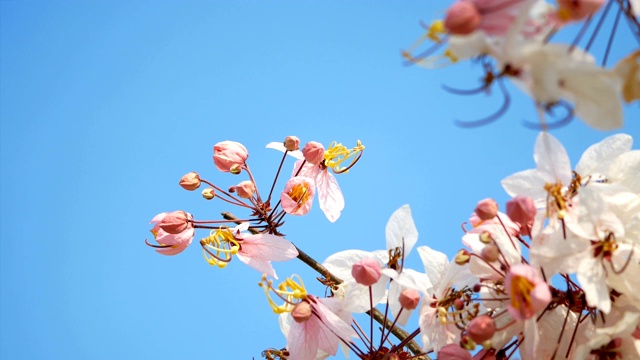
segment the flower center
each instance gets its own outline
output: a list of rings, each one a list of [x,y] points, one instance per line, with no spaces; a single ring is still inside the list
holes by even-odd
[[[210,265],[219,267],[220,268],[224,268],[232,260],[232,256],[236,254],[240,249],[240,240],[236,239],[230,229],[221,227],[217,230],[212,230],[209,237],[203,238],[200,242],[203,249],[203,255],[205,259]]]
[[[534,284],[526,278],[521,276],[514,276],[511,281],[511,287],[510,291],[511,297],[511,306],[519,313],[523,315],[523,317],[528,318],[534,313],[531,298],[531,293],[534,288]]]
[[[301,207],[308,201],[310,194],[310,183],[305,182],[294,185],[288,193],[289,197],[298,204],[294,210],[295,211]]]

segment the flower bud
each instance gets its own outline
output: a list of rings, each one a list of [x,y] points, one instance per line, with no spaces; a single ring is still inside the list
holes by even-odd
[[[499,249],[498,249],[497,245],[496,245],[492,243],[487,245],[482,249],[481,254],[482,259],[488,262],[490,262],[497,261],[499,257],[500,253]]]
[[[472,360],[471,354],[466,350],[462,348],[457,344],[448,344],[441,348],[437,355],[438,360]]]
[[[246,180],[248,181],[243,181],[234,187],[233,187],[238,196],[245,199],[248,199],[252,197],[256,190],[255,186],[253,182]]]
[[[207,188],[202,191],[202,195],[206,200],[210,200],[214,198],[215,196],[215,192],[213,188]]]
[[[484,221],[492,219],[497,215],[498,211],[498,204],[492,199],[489,198],[479,201],[475,209],[475,213],[480,219]]]
[[[220,171],[226,172],[230,172],[233,166],[235,166],[239,168],[244,164],[248,157],[248,151],[242,144],[232,141],[224,141],[216,144],[213,149],[214,152],[213,159],[216,166]]]
[[[294,306],[294,307],[291,313],[292,316],[295,321],[299,323],[305,322],[310,318],[312,314],[312,310],[310,305],[307,301],[303,301],[298,303]]]
[[[183,211],[175,211],[168,214],[162,219],[158,225],[161,229],[170,234],[177,234],[181,233],[187,229],[191,224],[186,213]]]
[[[467,35],[475,31],[479,27],[481,20],[481,15],[475,5],[470,1],[466,1],[462,0],[455,3],[450,7],[446,14],[444,22],[446,28],[452,35]]]
[[[191,191],[195,190],[199,188],[201,184],[201,181],[199,175],[195,172],[191,172],[186,174],[179,180],[179,185],[186,190]]]
[[[413,289],[405,289],[400,293],[399,300],[402,307],[408,310],[413,310],[418,306],[420,299],[420,293]]]
[[[462,249],[460,250],[459,250],[454,259],[454,262],[458,265],[463,265],[467,264],[470,260],[470,254],[467,250],[463,249]]]
[[[290,151],[294,151],[299,150],[299,145],[300,141],[298,137],[294,136],[287,136],[284,141],[283,144],[286,150]]]
[[[491,316],[487,315],[482,315],[473,319],[467,326],[467,333],[471,338],[471,339],[477,343],[484,343],[492,338],[496,331],[496,325],[494,320]]]
[[[369,286],[373,285],[380,279],[381,275],[381,271],[379,263],[375,259],[369,258],[364,258],[353,265],[352,270],[352,275],[356,281],[358,283],[365,286]]]
[[[306,161],[314,165],[319,165],[324,159],[324,154],[325,150],[322,144],[314,141],[310,141],[303,147],[302,152],[304,157]]]
[[[534,201],[530,197],[522,196],[518,195],[507,202],[506,206],[507,214],[511,220],[518,223],[524,227],[527,225],[532,224],[535,218],[537,212]]]

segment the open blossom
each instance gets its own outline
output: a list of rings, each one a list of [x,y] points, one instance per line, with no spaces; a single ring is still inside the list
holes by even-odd
[[[164,255],[175,255],[185,250],[187,246],[191,243],[195,234],[195,229],[191,223],[193,216],[189,213],[180,211],[171,213],[166,212],[157,215],[150,221],[154,225],[151,231],[154,236],[155,240],[159,245],[152,245],[147,242],[148,245],[155,247],[157,252]],[[182,213],[186,221],[180,232],[174,233],[170,233],[163,229],[160,224],[168,216],[177,213]]]
[[[316,360],[320,354],[335,355],[340,342],[346,343],[351,342],[351,338],[358,336],[351,326],[352,318],[351,314],[342,308],[343,302],[336,298],[321,298],[308,294],[301,279],[295,275],[287,279],[276,287],[263,275],[260,285],[264,290],[272,310],[277,314],[281,314],[280,321],[281,329],[287,338],[287,349],[290,359],[305,360]],[[277,305],[271,297],[270,291],[275,293],[278,298],[285,301],[283,305]]]
[[[262,273],[277,279],[277,275],[271,263],[271,262],[288,261],[298,256],[298,251],[292,243],[280,236],[269,234],[247,234],[242,232],[248,229],[249,224],[245,222],[231,229],[227,228],[222,228],[212,231],[210,236],[201,240],[204,256],[208,263],[222,268],[226,266],[231,260],[234,255],[241,261],[249,266]]]
[[[296,176],[288,180],[285,186],[285,188],[281,195],[282,208],[288,213],[294,215],[305,215],[310,211],[315,193],[314,181],[310,178],[305,176]]]
[[[240,143],[232,141],[224,141],[216,144],[213,149],[214,152],[213,159],[216,166],[220,171],[229,172],[235,167],[242,167],[249,156],[246,148]]]
[[[408,205],[404,205],[392,214],[385,228],[387,249],[370,252],[359,250],[346,250],[332,255],[323,262],[324,266],[332,273],[344,281],[343,286],[345,293],[345,309],[357,313],[370,310],[370,300],[375,304],[384,300],[387,294],[386,288],[392,278],[388,292],[389,306],[393,315],[397,315],[402,307],[398,299],[403,289],[410,288],[425,293],[431,286],[427,276],[411,269],[404,269],[399,266],[403,258],[408,257],[418,238],[418,233],[412,218],[410,209]],[[369,286],[362,285],[354,279],[353,266],[364,260],[368,261],[376,261],[380,267],[387,267],[382,269],[380,279]],[[398,323],[405,324],[411,312],[407,310],[401,313]]]
[[[529,319],[534,316],[537,312],[545,308],[551,300],[551,295],[548,284],[541,278],[533,267],[525,264],[518,264],[510,267],[505,280],[505,289],[511,300],[507,308],[510,314],[515,318],[521,320]]]

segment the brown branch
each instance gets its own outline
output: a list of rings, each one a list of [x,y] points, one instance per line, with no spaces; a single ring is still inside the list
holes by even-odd
[[[343,282],[343,280],[337,277],[330,272],[321,264],[299,248],[294,245],[299,253],[298,258],[321,275],[326,277],[337,285]],[[366,313],[374,318],[378,323],[382,325],[394,335],[398,340],[403,341],[409,337],[409,334],[398,326],[394,326],[393,322],[388,319],[385,320],[384,316],[378,309],[374,308]],[[425,355],[418,344],[414,340],[410,340],[405,346],[416,356],[415,360],[423,360],[430,359],[429,356]],[[235,221],[236,225],[240,223],[234,215],[229,212],[222,212],[221,215],[227,220]],[[251,233],[256,234],[260,233],[257,229],[248,229]]]

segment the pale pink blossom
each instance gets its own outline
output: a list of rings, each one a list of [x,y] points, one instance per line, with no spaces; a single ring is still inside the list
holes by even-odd
[[[220,171],[227,172],[232,171],[232,168],[238,168],[243,166],[249,155],[247,149],[240,143],[232,141],[224,141],[216,144],[213,148],[214,153],[213,158],[215,165]]]
[[[334,175],[325,167],[306,162],[299,171],[301,165],[303,164],[303,160],[298,160],[295,165],[293,172],[293,176],[304,176],[313,179],[317,190],[319,206],[329,221],[334,222],[338,219],[345,205],[342,192]]]
[[[187,246],[191,243],[195,234],[195,228],[192,226],[185,226],[180,233],[169,233],[160,227],[160,223],[171,213],[164,212],[155,216],[150,222],[154,225],[151,231],[154,236],[155,240],[159,245],[154,245],[147,243],[150,246],[154,247],[158,253],[165,255],[175,255],[185,250]],[[190,213],[180,212],[184,214],[186,222],[190,225],[193,217]]]
[[[510,302],[507,309],[513,318],[520,320],[524,320],[532,318],[537,312],[542,310],[548,305],[551,300],[551,293],[548,284],[539,276],[537,271],[531,266],[524,264],[517,264],[510,267],[505,278],[505,289],[510,298]]]
[[[281,201],[282,207],[287,214],[298,215],[305,215],[310,211],[315,193],[315,185],[313,180],[306,176],[295,176],[288,180],[284,190],[281,194]]]
[[[350,342],[352,337],[357,336],[351,325],[351,315],[341,311],[341,304],[340,300],[333,298],[318,298],[312,295],[307,295],[305,301],[310,305],[312,314],[306,321],[294,321],[290,323],[287,332],[287,348],[291,359],[302,360],[315,360],[319,351],[332,355],[336,355],[338,346],[341,341]]]

